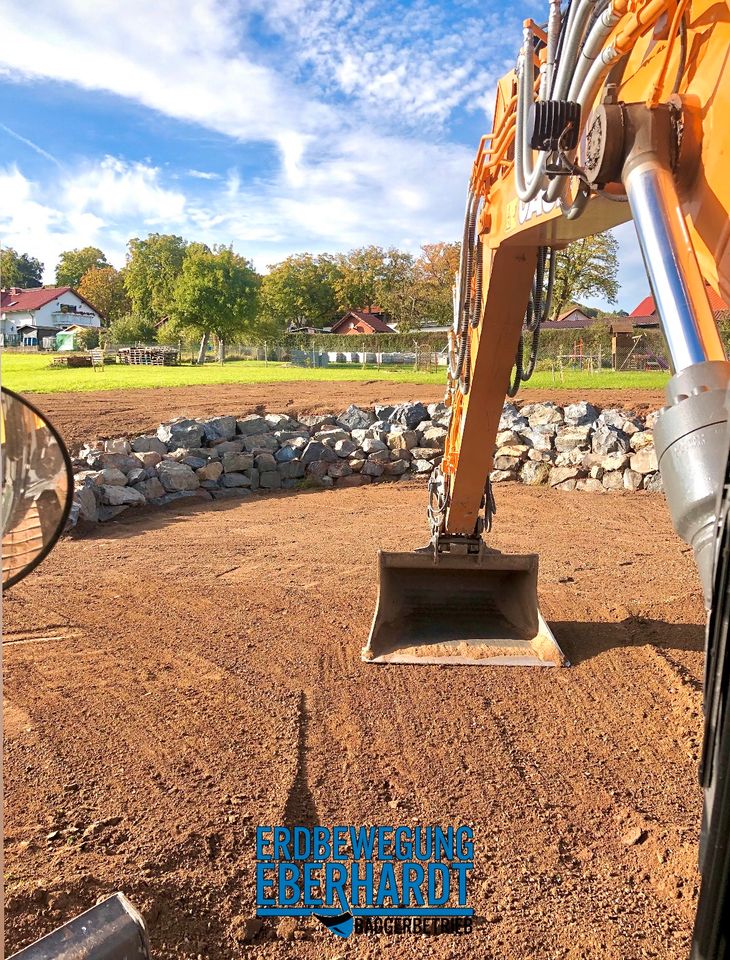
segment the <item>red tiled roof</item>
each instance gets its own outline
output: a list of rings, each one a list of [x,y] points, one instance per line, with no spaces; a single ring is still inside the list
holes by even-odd
[[[102,317],[101,312],[92,304],[70,286],[61,287],[46,287],[26,289],[12,288],[3,288],[0,292],[0,309],[5,312],[26,312],[35,310],[51,302],[66,293],[72,293],[92,311]]]
[[[331,329],[332,333],[336,333],[339,326],[351,316],[371,327],[372,330],[377,333],[393,333],[394,331],[381,317],[369,312],[357,310],[350,310],[341,318],[333,324]]]
[[[655,313],[656,309],[653,297],[650,295],[643,299],[632,312],[629,316],[636,317],[647,317]],[[730,308],[708,283],[706,286],[706,290],[711,308],[714,314],[722,311],[726,311]]]

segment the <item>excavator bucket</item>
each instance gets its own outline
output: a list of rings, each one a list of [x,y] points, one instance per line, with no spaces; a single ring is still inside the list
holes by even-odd
[[[409,553],[379,552],[379,595],[368,642],[362,653],[363,660],[378,663],[555,666],[569,665],[539,610],[537,595],[538,555],[508,555],[493,551],[484,551],[478,555],[441,555],[436,563],[432,550]]]

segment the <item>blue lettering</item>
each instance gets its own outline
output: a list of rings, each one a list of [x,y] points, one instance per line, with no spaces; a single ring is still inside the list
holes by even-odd
[[[306,827],[296,826],[293,829],[293,859],[300,860],[308,860],[310,856],[311,842],[311,836],[310,832]]]
[[[272,859],[277,861],[290,860],[289,844],[291,840],[291,833],[288,828],[280,826],[276,826],[272,828],[273,840],[273,848]]]
[[[456,836],[458,847],[456,857],[461,860],[473,860],[474,853],[473,830],[469,827],[465,826],[461,826],[457,829]]]
[[[419,863],[406,863],[403,867],[403,905],[407,906],[411,905],[413,896],[413,905],[424,906],[425,902],[421,887],[423,883],[425,875],[424,867]]]
[[[322,867],[322,863],[311,863],[304,863],[303,893],[304,903],[305,906],[322,906],[323,902],[321,897],[316,897],[313,892],[316,889],[321,891],[321,881],[317,873]]]
[[[350,829],[351,842],[354,860],[372,860],[375,840],[375,831],[371,828],[360,827]]]
[[[450,878],[448,866],[437,862],[429,863],[428,870],[428,905],[432,907],[442,905],[448,902],[450,894]],[[437,876],[441,876],[441,894],[437,893],[437,887],[436,880]]]
[[[373,903],[373,866],[372,862],[361,863],[355,862],[351,864],[351,890],[352,900],[351,905],[358,906],[371,906]],[[365,894],[364,900],[361,904],[360,895],[362,889]],[[365,877],[361,880],[361,868],[364,868]]]
[[[336,860],[344,860],[348,859],[347,854],[347,828],[344,826],[335,826],[333,830],[333,847],[332,858]]]
[[[394,907],[400,906],[400,901],[398,895],[398,887],[393,864],[388,861],[383,864],[377,893],[376,906],[381,907],[385,905],[385,900],[389,899]]]
[[[452,869],[458,874],[458,906],[466,906],[466,883],[468,871],[473,869],[473,862],[457,862],[452,864]]]
[[[380,861],[393,859],[393,854],[386,852],[392,842],[389,835],[393,833],[393,827],[381,826],[377,828],[378,842],[377,848],[378,850],[378,858]]]
[[[347,903],[347,899],[345,891],[345,886],[347,879],[347,870],[344,865],[337,863],[327,863],[325,870],[325,905],[329,907],[340,906],[345,910]],[[335,901],[334,894],[336,891],[338,895],[338,901]]]
[[[324,827],[318,826],[313,829],[313,856],[318,860],[322,861],[329,860],[331,856],[331,852],[329,840],[330,833],[328,829]]]
[[[268,896],[265,892],[265,888],[274,886],[275,880],[273,876],[267,878],[266,874],[269,870],[272,874],[275,868],[264,862],[257,863],[256,875],[257,905],[262,907],[265,906],[276,906],[276,901],[274,896]]]
[[[280,906],[296,906],[299,902],[301,895],[301,891],[298,882],[301,876],[301,871],[294,863],[280,863],[278,866],[278,881],[280,900]]]
[[[398,860],[405,861],[413,859],[413,843],[411,838],[412,832],[410,828],[403,826],[396,828],[394,841],[395,855]]]
[[[271,855],[265,852],[265,848],[270,846],[271,840],[266,838],[265,834],[273,828],[266,826],[259,826],[256,830],[256,860],[268,860],[272,859]]]

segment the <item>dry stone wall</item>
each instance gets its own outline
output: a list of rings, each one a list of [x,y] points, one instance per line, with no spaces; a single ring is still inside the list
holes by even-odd
[[[340,414],[293,417],[283,414],[215,417],[204,421],[182,418],[160,425],[155,434],[107,440],[85,445],[74,462],[75,490],[69,525],[103,523],[136,506],[161,506],[185,498],[212,500],[252,497],[257,491],[294,490],[303,486],[349,487],[410,477],[426,479],[441,460],[451,412],[444,404],[407,403],[363,409],[353,405]],[[615,408],[601,410],[586,401],[562,407],[550,402],[517,406],[509,403],[503,408],[491,480],[495,483],[515,481],[569,491],[661,490],[652,433],[656,413],[643,418]]]

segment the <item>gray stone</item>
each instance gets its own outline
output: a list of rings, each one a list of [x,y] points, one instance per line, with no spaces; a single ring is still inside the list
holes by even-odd
[[[598,419],[599,423],[605,425],[612,427],[617,430],[621,430],[626,419],[626,412],[613,408],[606,408],[601,413]]]
[[[349,460],[349,463],[354,473],[355,472],[360,472],[366,461],[365,461],[364,457],[354,457]]]
[[[434,465],[429,459],[416,458],[411,463],[411,471],[417,474],[422,474],[429,473],[434,469]]]
[[[319,480],[327,474],[330,464],[328,461],[320,460],[314,460],[316,461],[311,461],[306,464],[306,474]]]
[[[270,471],[261,471],[259,478],[259,485],[261,489],[280,489],[282,478],[280,474],[277,470],[272,470]]]
[[[520,475],[522,482],[528,485],[547,485],[551,469],[549,463],[529,461],[522,466]]]
[[[391,455],[390,451],[386,448],[385,450],[376,450],[366,456],[368,460],[377,462],[386,463],[390,461]]]
[[[221,458],[226,453],[238,453],[242,451],[244,442],[242,438],[241,440],[229,441],[223,441],[210,448],[211,454]]]
[[[256,415],[249,415],[237,421],[236,426],[238,433],[244,436],[254,436],[271,431],[271,424],[263,417]]]
[[[255,465],[261,475],[266,472],[272,472],[277,470],[277,461],[270,453],[262,453],[255,457]]]
[[[403,459],[397,459],[384,464],[384,474],[390,476],[400,476],[406,473],[409,467],[409,462]]]
[[[163,460],[156,468],[158,476],[166,491],[173,492],[198,489],[199,481],[193,470],[187,465],[170,460]]]
[[[376,420],[376,416],[372,412],[364,410],[353,404],[348,407],[346,411],[338,417],[338,422],[349,430],[358,429],[366,429]]]
[[[657,411],[653,411],[646,415],[644,419],[646,430],[652,430],[655,426],[656,422],[661,412],[661,410]]]
[[[130,471],[127,475],[127,480],[128,484],[133,485],[146,478],[146,470],[141,467]]]
[[[109,439],[104,442],[104,452],[116,454],[128,455],[132,452],[132,448],[129,442],[126,438],[119,438],[115,439]]]
[[[195,472],[201,482],[217,482],[223,472],[224,468],[220,461],[212,461]]]
[[[259,470],[253,467],[246,471],[246,475],[249,477],[251,484],[251,490],[257,490],[259,486]]]
[[[663,485],[661,475],[659,472],[644,475],[644,490],[651,492],[663,492]]]
[[[619,490],[624,488],[623,481],[623,472],[619,470],[614,471],[605,471],[602,478],[602,484],[605,489],[612,490]]]
[[[606,455],[592,453],[584,455],[583,462],[584,467],[591,469],[594,466],[599,466],[605,471],[623,471],[629,464],[629,458],[627,454],[623,453],[617,453]]]
[[[340,478],[351,475],[353,473],[352,469],[345,459],[341,459],[334,463],[330,464],[327,472],[329,476],[336,478]]]
[[[332,446],[338,441],[350,440],[350,436],[349,432],[339,427],[328,426],[313,434],[313,438],[321,442],[330,441]]]
[[[557,487],[572,479],[574,481],[581,477],[580,469],[575,466],[569,466],[557,467],[557,466],[550,469],[548,480],[550,487]]]
[[[77,520],[89,523],[96,523],[98,520],[98,509],[97,500],[91,488],[84,487],[74,492],[74,502],[78,508]]]
[[[431,426],[421,431],[421,445],[427,447],[444,449],[448,432],[445,428],[436,426]]]
[[[599,481],[601,480],[604,474],[605,470],[603,466],[597,465],[592,465],[589,471],[589,478],[598,480]]]
[[[555,461],[556,455],[555,451],[551,450],[552,449],[542,450],[532,448],[528,450],[528,459],[535,462],[544,462],[551,463]]]
[[[643,475],[656,472],[658,469],[657,457],[655,448],[653,447],[644,447],[632,455],[630,459],[630,463],[631,469]]]
[[[219,481],[222,487],[229,488],[250,487],[252,484],[250,478],[243,473],[239,472],[234,472],[223,474]]]
[[[380,421],[389,420],[395,410],[395,405],[382,405],[376,404],[374,408],[375,417]]]
[[[415,459],[423,459],[432,461],[437,459],[440,460],[443,455],[443,451],[437,448],[421,447],[415,447],[410,452]]]
[[[499,447],[495,453],[495,457],[500,456],[515,457],[521,460],[527,459],[530,449],[526,444],[517,444],[516,445]]]
[[[378,451],[388,451],[388,445],[379,439],[367,438],[363,440],[361,446],[362,450],[368,455]]]
[[[99,464],[101,468],[113,467],[121,471],[126,474],[130,470],[139,468],[139,462],[137,456],[113,453],[103,453],[98,458]]]
[[[498,471],[511,471],[516,473],[521,463],[521,459],[517,457],[503,456],[495,456],[494,461],[494,469]]]
[[[136,453],[135,456],[142,467],[146,469],[151,467],[155,467],[162,459],[162,455],[156,451],[145,451]]]
[[[294,441],[300,442],[303,447],[309,438],[309,432],[306,427],[303,426],[296,431],[286,430],[274,431],[274,435],[281,445]]]
[[[388,447],[393,451],[410,450],[418,446],[418,435],[416,431],[408,430],[393,431],[388,437],[387,442]],[[432,444],[432,446],[437,446],[437,444]]]
[[[572,450],[577,447],[584,447],[588,448],[590,445],[589,440],[592,429],[590,426],[572,426],[558,430],[555,439],[555,449],[559,452]]]
[[[254,455],[241,453],[230,452],[224,454],[221,461],[224,473],[241,472],[251,468],[254,464]]]
[[[415,429],[422,422],[430,419],[427,408],[421,402],[410,402],[398,405],[388,419],[392,422],[402,423],[407,429]]]
[[[129,487],[125,487],[113,485],[102,486],[102,499],[104,503],[110,506],[119,506],[123,505],[134,506],[142,506],[146,501],[145,497],[139,490]]]
[[[279,446],[279,442],[273,434],[260,433],[262,434],[248,435],[244,437],[244,447],[246,451],[255,453],[262,452],[273,452],[277,450]]]
[[[585,456],[585,452],[581,447],[576,447],[572,449],[560,452],[555,459],[554,463],[556,467],[573,466],[582,466]]]
[[[497,449],[498,448],[515,444],[521,444],[523,439],[521,435],[510,429],[506,430],[502,430],[497,433],[496,442]]]
[[[274,413],[275,414],[266,414],[264,418],[272,430],[279,431],[283,430],[294,431],[301,429],[303,425],[298,421],[287,415]]]
[[[274,459],[276,463],[282,463],[289,462],[298,458],[299,452],[297,449],[292,446],[287,445],[280,448],[274,455]]]
[[[96,482],[109,486],[115,485],[119,486],[123,486],[127,484],[127,475],[120,470],[114,467],[106,467],[98,473]]]
[[[212,439],[221,438],[226,441],[230,441],[234,439],[237,429],[236,418],[232,416],[220,416],[208,420],[203,423],[204,430],[208,439]]]
[[[167,451],[166,444],[156,436],[150,435],[146,435],[135,438],[131,441],[131,449],[136,453],[148,453],[152,452],[164,455]]]
[[[654,441],[653,432],[650,430],[636,431],[630,438],[630,446],[633,451],[637,451],[645,447],[654,446]]]
[[[299,479],[305,476],[305,466],[300,460],[290,461],[291,462],[280,463],[278,467],[278,471],[283,480],[294,479]]]
[[[348,438],[340,440],[335,443],[334,450],[338,457],[343,458],[350,457],[358,448],[354,442]]]
[[[593,425],[599,417],[599,410],[592,404],[585,401],[579,402],[567,405],[564,409],[564,419],[565,423],[571,426],[580,426]]]
[[[592,450],[599,454],[626,453],[629,449],[629,439],[627,435],[611,426],[599,426],[595,431],[592,438]]]
[[[153,500],[165,496],[165,489],[160,481],[156,476],[142,481],[136,484],[134,489],[138,491],[148,500]]]
[[[332,415],[304,415],[299,418],[299,422],[313,433],[317,432],[328,425],[332,426],[336,426],[336,418]]]
[[[182,447],[186,448],[202,446],[204,432],[202,424],[194,419],[181,418],[171,422],[160,425],[157,430],[157,437],[162,441],[172,450]]]
[[[546,424],[554,423],[558,424],[563,421],[563,409],[550,401],[531,405],[528,413],[528,407],[523,407],[521,412],[523,416],[527,416],[530,426],[534,427]]]
[[[641,488],[643,480],[643,474],[642,474],[631,469],[623,471],[623,480],[624,488],[631,491],[635,491]]]
[[[338,458],[337,454],[331,448],[319,441],[311,440],[307,445],[302,452],[300,458],[305,465],[311,462],[323,460],[327,462],[335,462]]]
[[[129,505],[122,505],[114,506],[106,505],[99,508],[98,513],[98,520],[101,522],[105,522],[110,521],[129,509]]]
[[[551,432],[540,429],[530,429],[521,434],[522,438],[534,449],[538,451],[551,451],[553,444]]]
[[[595,478],[590,477],[588,478],[577,479],[575,489],[579,491],[596,493],[597,492],[606,492],[600,480]]]
[[[373,477],[379,477],[383,474],[384,470],[383,464],[376,461],[368,460],[363,466],[361,472],[363,475]]]
[[[509,470],[494,470],[489,474],[491,483],[498,483],[512,481],[516,480],[516,472]]]
[[[192,468],[192,469],[197,471],[199,469],[206,466],[207,462],[208,462],[207,458],[193,456],[189,455],[181,461]]]

